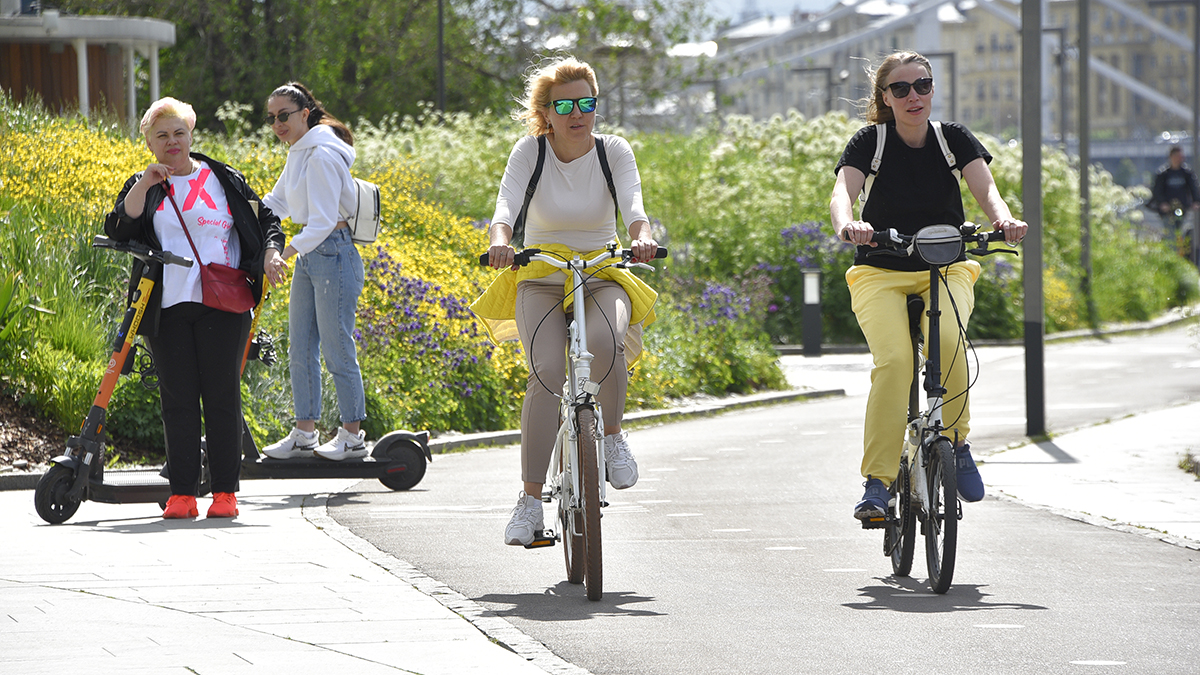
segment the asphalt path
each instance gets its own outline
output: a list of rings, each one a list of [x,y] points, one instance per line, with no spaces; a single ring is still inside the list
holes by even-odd
[[[329,500],[331,516],[354,533],[481,605],[568,661],[595,674],[928,672],[943,673],[1196,673],[1200,656],[1200,553],[1156,540],[1081,522],[1002,498],[965,505],[953,588],[943,597],[928,592],[920,547],[910,579],[893,577],[877,531],[862,531],[850,513],[862,490],[859,469],[867,360],[786,360],[790,379],[845,383],[847,396],[738,412],[637,430],[631,435],[642,477],[633,489],[613,492],[603,520],[605,595],[598,603],[586,600],[582,587],[566,583],[560,547],[533,551],[502,545],[502,530],[519,489],[517,446],[438,456],[418,489],[396,494],[369,480]],[[1195,337],[1184,327],[1152,335],[1049,345],[1046,350],[1047,418],[1052,434],[1200,397],[1200,358]],[[981,456],[1024,439],[1024,354],[1017,348],[980,350],[981,378],[973,392],[974,442]]]

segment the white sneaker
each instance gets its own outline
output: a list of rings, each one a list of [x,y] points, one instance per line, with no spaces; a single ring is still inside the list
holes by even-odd
[[[604,437],[604,449],[608,483],[615,489],[624,489],[634,486],[638,480],[638,467],[627,441],[628,431],[624,431]]]
[[[539,498],[527,495],[523,490],[519,496],[518,502],[512,513],[510,520],[505,530],[505,544],[510,545],[516,545],[525,546],[531,543],[539,532],[543,530],[544,526],[542,502]]]
[[[267,457],[275,459],[311,458],[318,443],[318,434],[314,432],[306,432],[294,427],[287,436],[276,443],[265,447],[263,452]]]
[[[368,453],[364,440],[365,432],[361,430],[356,434],[352,434],[343,427],[339,427],[337,435],[332,439],[315,450],[316,456],[335,461],[365,457]]]

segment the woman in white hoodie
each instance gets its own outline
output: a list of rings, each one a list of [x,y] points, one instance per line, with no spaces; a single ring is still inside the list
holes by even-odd
[[[277,459],[318,456],[336,461],[364,457],[367,453],[360,425],[366,417],[364,390],[353,337],[357,302],[364,285],[364,265],[351,239],[346,219],[354,213],[354,185],[350,170],[355,158],[352,135],[346,125],[331,116],[303,85],[293,81],[274,90],[268,98],[266,121],[281,140],[290,146],[284,171],[263,202],[280,218],[290,218],[301,227],[275,264],[284,272],[295,257],[289,307],[289,358],[296,427],[282,440],[264,449],[266,456]],[[318,447],[316,424],[321,412],[321,353],[334,382],[342,426],[332,440]]]

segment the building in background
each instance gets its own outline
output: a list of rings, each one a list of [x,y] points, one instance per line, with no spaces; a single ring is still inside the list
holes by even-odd
[[[35,10],[30,0],[0,0],[0,87],[20,102],[36,96],[49,109],[60,113],[75,110],[85,117],[96,114],[111,114],[132,127],[140,118],[137,106],[137,75],[136,58],[139,54],[147,62],[149,101],[159,98],[158,50],[175,45],[175,25],[169,22],[155,19],[99,16],[68,16],[51,9]]]
[[[857,116],[857,103],[869,94],[867,73],[885,55],[899,49],[916,49],[931,58],[937,85],[934,118],[959,120],[979,132],[1011,140],[1019,135],[1022,96],[1040,95],[1046,141],[1073,150],[1078,146],[1079,7],[1076,0],[1049,0],[1043,19],[1043,91],[1025,92],[1020,83],[1020,0],[912,0],[839,0],[824,12],[762,18],[724,30],[717,40],[716,75],[708,86],[714,94],[714,108],[722,114],[744,114],[761,119],[795,110],[810,117],[834,110]],[[1091,78],[1089,111],[1093,158],[1125,185],[1144,184],[1153,170],[1166,159],[1166,143],[1186,138],[1192,123],[1195,13],[1196,0],[1090,0]]]

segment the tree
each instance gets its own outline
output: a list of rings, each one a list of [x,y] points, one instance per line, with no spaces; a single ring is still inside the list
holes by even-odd
[[[336,117],[351,122],[361,117],[376,121],[391,113],[418,114],[422,101],[437,101],[438,44],[438,0],[430,0],[152,0],[60,0],[62,9],[79,13],[144,16],[171,21],[176,25],[177,44],[161,54],[162,93],[190,102],[198,111],[199,125],[216,130],[222,127],[214,112],[227,100],[248,104],[259,114],[270,91],[289,80],[303,81]],[[677,81],[666,49],[711,25],[702,0],[628,3],[601,0],[443,0],[446,109],[474,112],[508,109],[522,90],[522,75],[533,60],[556,45],[592,63],[600,73],[603,88],[614,93],[608,107],[611,121],[625,122],[633,108],[650,105]]]

